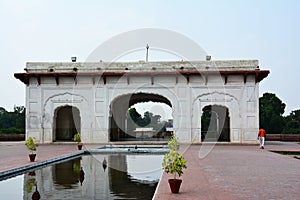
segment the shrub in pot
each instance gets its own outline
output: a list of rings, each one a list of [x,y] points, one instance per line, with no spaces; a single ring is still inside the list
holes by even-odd
[[[177,176],[180,177],[183,173],[183,168],[187,168],[186,161],[183,156],[183,155],[177,152],[178,148],[179,150],[179,145],[175,136],[172,136],[169,141],[168,144],[170,151],[169,153],[165,154],[162,165],[163,165],[163,170],[167,173],[169,173],[173,175],[173,179],[168,180],[170,187],[172,193],[178,193],[182,182],[182,180],[177,178]]]
[[[34,162],[36,155],[36,153],[34,153],[37,149],[38,145],[35,141],[35,138],[33,137],[29,137],[26,141],[25,146],[26,144],[27,149],[30,151],[29,156],[31,162]]]
[[[81,137],[79,133],[76,133],[73,138],[73,141],[77,142],[78,151],[79,150],[81,150],[83,145],[81,142]]]

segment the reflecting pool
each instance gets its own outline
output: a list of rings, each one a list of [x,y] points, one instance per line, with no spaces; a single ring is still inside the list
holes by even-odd
[[[164,155],[158,154],[94,154],[75,158],[70,160],[25,173],[12,178],[7,179],[0,182],[0,189],[1,199],[71,199],[148,199],[152,199],[157,185],[162,173],[161,163]]]

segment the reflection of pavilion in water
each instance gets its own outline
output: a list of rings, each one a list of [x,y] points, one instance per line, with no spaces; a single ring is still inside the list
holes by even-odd
[[[127,159],[127,156],[118,154],[114,155],[102,155],[98,154],[93,156],[86,156],[55,165],[41,169],[36,171],[34,177],[37,183],[37,187],[42,199],[114,199],[118,198],[133,199],[146,199],[148,196],[150,200],[154,193],[160,174],[152,179],[145,180],[139,179],[130,173],[130,166],[135,164],[134,162],[130,164],[134,159]],[[26,192],[26,182],[32,177],[28,174],[26,174],[24,180],[24,199],[31,199],[32,193]],[[103,160],[107,160],[107,169],[103,164]],[[81,176],[80,169],[84,170],[84,177]],[[153,171],[162,168],[158,166],[153,169]],[[156,157],[160,157],[157,154]]]

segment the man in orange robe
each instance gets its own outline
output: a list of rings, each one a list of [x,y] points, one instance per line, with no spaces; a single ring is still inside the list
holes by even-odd
[[[263,149],[264,149],[264,144],[266,132],[264,129],[259,129],[258,134],[259,144],[260,142],[260,148]]]

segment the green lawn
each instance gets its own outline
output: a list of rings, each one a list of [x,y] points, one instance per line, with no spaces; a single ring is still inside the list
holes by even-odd
[[[273,151],[271,152],[277,153],[283,155],[296,156],[300,156],[300,152],[298,151]]]

